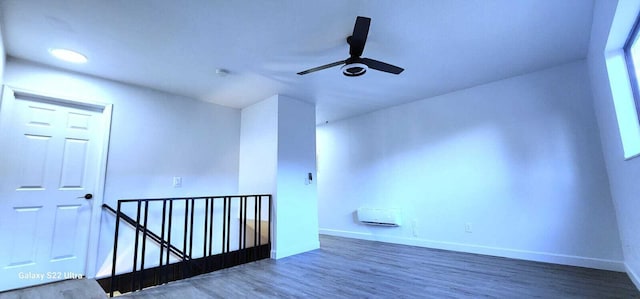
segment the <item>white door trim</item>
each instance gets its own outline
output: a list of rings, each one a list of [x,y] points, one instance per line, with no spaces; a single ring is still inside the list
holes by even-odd
[[[8,88],[12,90],[15,95],[20,95],[35,98],[56,104],[69,105],[84,107],[93,110],[102,110],[103,118],[103,146],[99,153],[100,158],[99,175],[97,176],[96,189],[94,195],[89,232],[89,238],[85,265],[85,271],[84,275],[88,278],[94,278],[96,273],[99,244],[99,239],[102,209],[102,205],[104,201],[104,191],[106,176],[107,159],[111,129],[111,124],[113,104],[103,103],[84,99],[70,98],[68,96],[48,94],[37,91],[32,91],[13,87],[5,84],[2,88]],[[1,93],[0,89],[0,105],[2,102]]]

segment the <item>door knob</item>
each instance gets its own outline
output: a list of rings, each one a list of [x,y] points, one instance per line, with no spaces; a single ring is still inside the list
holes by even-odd
[[[89,200],[93,198],[93,195],[89,193],[85,194],[85,195],[81,197],[77,197],[79,198],[83,198],[87,200]]]

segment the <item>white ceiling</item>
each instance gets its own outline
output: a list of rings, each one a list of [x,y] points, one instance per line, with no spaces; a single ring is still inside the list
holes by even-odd
[[[255,0],[239,1],[207,0],[6,0],[1,3],[5,47],[9,56],[160,90],[232,107],[242,108],[277,93],[316,103],[318,123],[340,119],[517,75],[584,58],[587,52],[591,26],[593,2],[589,0],[486,0],[346,1]],[[299,71],[349,57],[345,38],[352,33],[355,18],[360,15],[372,18],[368,40],[363,55],[403,67],[405,71],[397,76],[371,70],[361,77],[350,78],[342,75],[338,67],[303,76],[295,75]],[[89,61],[86,65],[73,65],[55,60],[47,51],[53,46],[74,49],[88,55]],[[216,75],[216,68],[228,69],[231,73],[224,78]]]

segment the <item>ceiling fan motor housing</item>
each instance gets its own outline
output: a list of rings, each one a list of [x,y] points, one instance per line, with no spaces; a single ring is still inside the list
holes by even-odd
[[[347,76],[353,77],[362,75],[367,72],[368,66],[362,63],[356,62],[354,63],[348,63],[341,67],[341,69],[344,75]]]

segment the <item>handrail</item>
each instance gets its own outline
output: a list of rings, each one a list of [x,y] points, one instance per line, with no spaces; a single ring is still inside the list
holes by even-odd
[[[121,199],[117,201],[124,203],[130,202],[148,202],[171,201],[187,200],[198,199],[220,199],[231,198],[252,197],[256,197],[260,198],[263,197],[267,197],[271,198],[271,194],[253,194],[249,195],[235,195],[213,196],[209,196],[187,197],[177,197],[155,198],[131,199]]]
[[[161,246],[168,249],[172,253],[179,258],[185,260],[191,259],[191,257],[186,254],[176,247],[170,244],[159,236],[151,231],[147,229],[147,236]],[[138,223],[133,219],[128,216],[123,212],[120,212],[120,218],[122,219],[134,228],[138,227],[138,230],[144,231],[146,227]],[[118,215],[118,212],[107,204],[103,204],[102,207],[113,213],[114,215]]]

